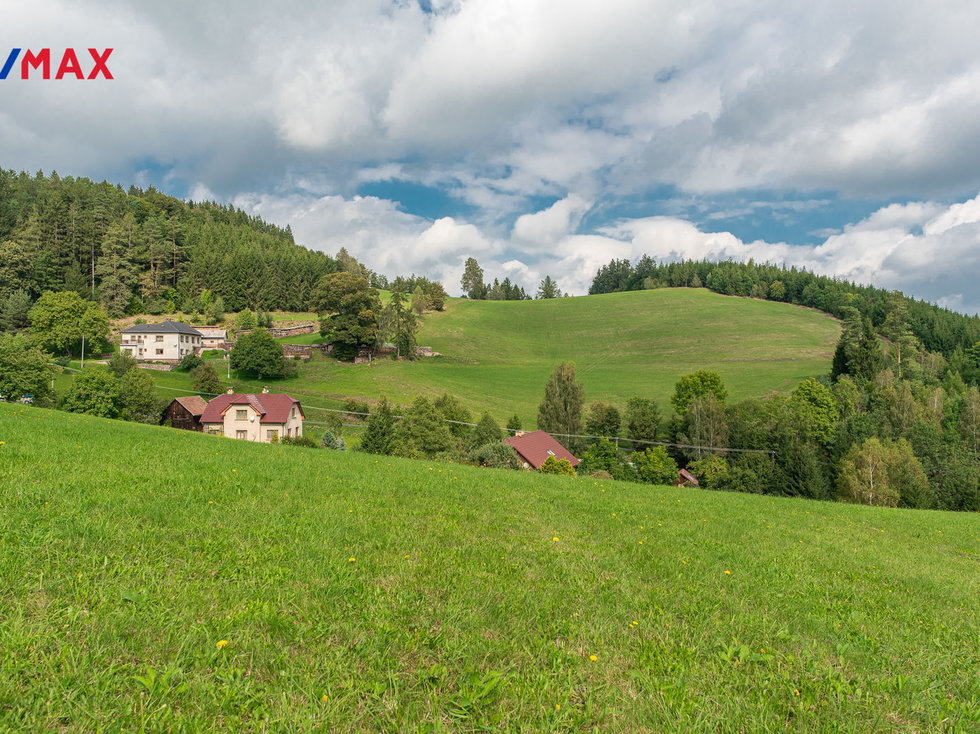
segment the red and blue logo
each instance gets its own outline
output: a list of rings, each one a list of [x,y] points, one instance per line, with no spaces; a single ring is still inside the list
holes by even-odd
[[[90,47],[88,51],[94,62],[87,76],[73,48],[67,48],[64,52],[54,78],[58,80],[72,77],[82,80],[92,80],[100,77],[110,80],[114,78],[106,65],[113,48],[107,48],[101,51]],[[46,80],[51,79],[51,49],[43,48],[36,53],[28,48],[21,59],[20,70],[20,78],[26,80],[30,78],[31,71],[40,72],[41,78]],[[16,63],[23,49],[14,47],[0,70],[0,80],[6,80]]]

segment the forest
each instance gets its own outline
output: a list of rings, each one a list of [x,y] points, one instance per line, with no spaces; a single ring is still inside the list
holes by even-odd
[[[84,299],[96,298],[110,317],[143,313],[158,314],[180,310],[206,290],[223,301],[225,310],[307,310],[312,289],[323,275],[339,269],[335,259],[295,244],[290,229],[277,227],[231,206],[185,202],[150,188],[129,188],[78,178],[0,170],[0,304],[21,290],[33,301],[46,291],[77,291]]]

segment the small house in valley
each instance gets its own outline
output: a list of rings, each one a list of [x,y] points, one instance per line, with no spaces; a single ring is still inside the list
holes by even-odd
[[[164,415],[164,420],[169,422],[172,427],[185,430],[204,431],[200,420],[207,406],[207,401],[197,395],[175,398],[166,409]]]
[[[514,436],[505,438],[504,442],[512,446],[518,454],[524,463],[525,468],[531,467],[538,471],[550,455],[557,460],[567,459],[574,468],[581,462],[548,433],[542,430],[529,433],[519,433]]]
[[[285,437],[301,437],[305,416],[299,401],[289,395],[264,392],[260,394],[243,394],[228,392],[209,401],[200,419],[204,432],[248,441],[269,443]]]
[[[138,324],[122,330],[121,335],[120,351],[128,353],[139,361],[155,361],[178,362],[186,356],[192,354],[201,347],[202,341],[201,334],[189,324],[168,320],[158,324]]]
[[[197,330],[201,335],[201,345],[202,349],[225,349],[227,338],[227,330],[214,327],[198,327]]]

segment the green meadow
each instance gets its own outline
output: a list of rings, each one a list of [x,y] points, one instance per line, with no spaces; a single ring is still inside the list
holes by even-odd
[[[293,383],[310,395],[375,399],[383,395],[406,405],[419,393],[434,398],[446,392],[456,395],[476,414],[488,409],[500,423],[515,413],[532,426],[549,375],[559,361],[574,361],[588,401],[603,400],[622,406],[635,394],[654,398],[666,411],[677,379],[698,369],[713,369],[721,373],[733,401],[776,391],[790,392],[805,377],[827,373],[840,329],[837,321],[817,311],[787,304],[718,295],[703,289],[662,289],[596,296],[534,301],[471,301],[451,298],[444,312],[426,313],[417,341],[443,355],[409,362],[380,359],[369,365],[351,365],[316,356]],[[300,336],[303,343],[319,340]]]
[[[551,476],[258,444],[0,403],[0,731],[747,731],[978,731],[980,724],[980,527],[975,515],[886,509]]]

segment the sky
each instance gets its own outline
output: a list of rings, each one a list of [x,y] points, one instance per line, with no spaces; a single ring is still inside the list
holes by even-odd
[[[114,79],[21,78],[20,58],[0,85],[0,167],[155,187],[178,198],[227,202],[281,225],[289,224],[299,244],[333,254],[343,247],[378,273],[426,275],[458,294],[464,261],[475,256],[488,279],[509,277],[532,293],[547,274],[570,294],[585,294],[597,269],[613,258],[773,261],[902,292],[973,315],[980,307],[980,58],[975,39],[980,7],[974,0],[800,1],[794,0],[320,0],[315,2],[58,0],[0,0],[0,65],[13,48],[51,48],[53,78],[64,48],[75,48],[85,75],[94,67],[87,49],[113,50],[105,63]]]

